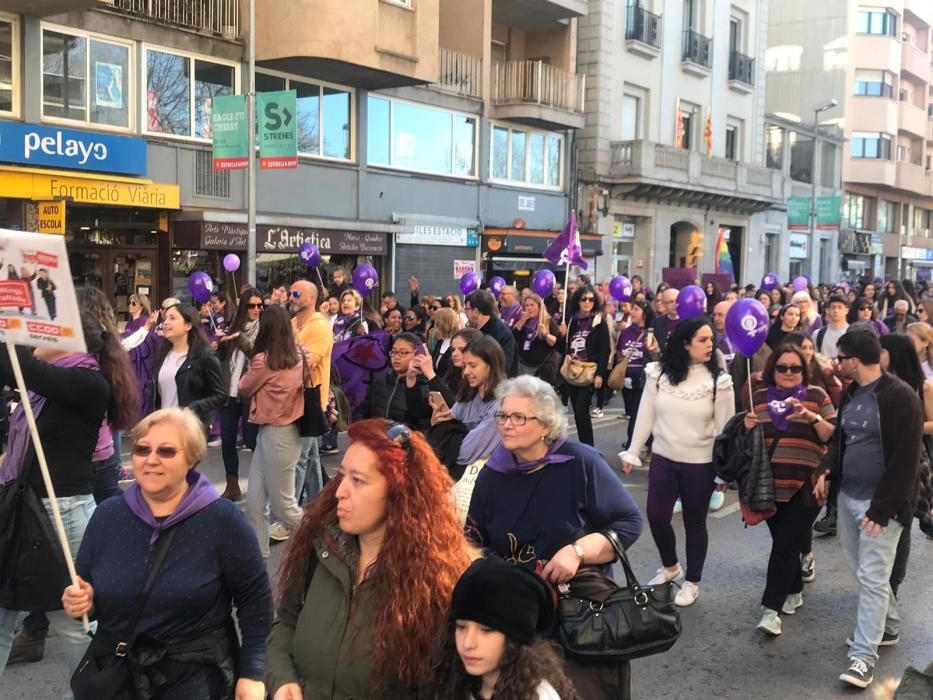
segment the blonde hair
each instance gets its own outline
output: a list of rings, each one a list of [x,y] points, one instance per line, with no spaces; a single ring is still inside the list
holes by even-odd
[[[458,313],[451,308],[441,308],[435,312],[432,318],[434,327],[439,338],[444,339],[450,339],[460,328],[460,318]]]
[[[362,307],[362,297],[359,292],[354,289],[347,289],[340,294],[339,301],[341,304],[345,296],[351,295],[356,303],[357,308]]]
[[[528,300],[534,301],[538,305],[539,309],[538,321],[539,327],[549,328],[550,317],[542,298],[537,294],[531,291],[521,302],[523,307]]]
[[[147,295],[143,294],[133,294],[129,296],[129,301],[136,300],[146,315],[150,315],[152,310],[150,301]]]
[[[933,367],[933,328],[927,322],[914,322],[907,325],[907,332],[916,336],[921,340],[928,344],[925,350],[926,360]]]
[[[131,439],[133,446],[147,435],[155,425],[166,423],[172,424],[178,432],[179,440],[191,467],[194,466],[205,457],[207,450],[207,444],[203,425],[199,418],[189,409],[173,408],[164,408],[151,413],[134,426],[131,432]]]

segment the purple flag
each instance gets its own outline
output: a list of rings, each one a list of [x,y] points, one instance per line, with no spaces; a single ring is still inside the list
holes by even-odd
[[[579,236],[577,229],[575,211],[571,210],[570,219],[556,239],[548,246],[543,255],[550,263],[556,266],[565,266],[568,262],[586,269],[588,265],[583,256]]]
[[[374,377],[388,367],[388,353],[391,337],[384,330],[365,335],[353,337],[333,344],[332,360],[340,375],[340,386],[347,398],[351,408],[351,416],[365,400]]]

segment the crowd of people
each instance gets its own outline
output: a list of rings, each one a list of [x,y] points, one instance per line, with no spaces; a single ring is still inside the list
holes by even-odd
[[[647,586],[677,584],[676,607],[696,604],[709,545],[707,517],[736,486],[746,522],[766,521],[772,540],[757,629],[772,637],[803,604],[804,584],[816,580],[813,532],[838,536],[860,591],[855,627],[841,681],[863,689],[871,683],[879,649],[899,642],[898,590],[907,573],[914,515],[929,536],[930,441],[933,434],[933,299],[906,281],[771,288],[705,286],[707,316],[679,318],[677,289],[663,283],[652,291],[635,275],[629,300],[612,299],[608,284],[579,276],[543,297],[526,288],[477,289],[469,294],[424,295],[412,276],[407,307],[391,292],[365,299],[336,267],[325,287],[306,279],[273,283],[268,294],[246,284],[235,299],[220,291],[199,307],[169,297],[155,309],[141,293],[130,297],[130,320],[120,329],[109,301],[94,287],[77,290],[87,353],[17,349],[79,577],[69,584],[61,561],[47,561],[38,575],[63,582],[60,604],[28,599],[16,609],[0,609],[0,667],[41,658],[50,625],[66,644],[68,676],[79,700],[89,667],[124,667],[128,697],[299,700],[303,698],[625,699],[632,696],[629,661],[583,658],[562,648],[555,624],[557,593],[587,567],[608,571],[617,557],[611,538],[628,550],[642,534],[642,512],[624,486],[625,475],[648,467],[647,520],[661,565]],[[21,479],[50,507],[22,406],[12,412],[0,484]],[[772,318],[766,342],[753,357],[742,356],[725,330],[729,308],[742,297],[758,299]],[[617,391],[628,422],[616,472],[595,445],[593,418],[600,418]],[[227,480],[221,494],[197,468],[210,446],[219,446]],[[343,362],[359,344],[370,361],[359,391]],[[289,541],[279,572],[269,572],[270,543]],[[679,558],[673,519],[683,513],[684,559]],[[245,495],[239,465],[242,450],[252,451]],[[0,354],[0,382],[15,386],[9,360]],[[340,454],[340,469],[329,475],[320,455]],[[120,464],[122,440],[129,440],[131,473]],[[81,617],[95,621],[90,646]],[[336,438],[345,430],[350,444],[341,451]],[[567,414],[574,418],[576,439],[569,437]]]

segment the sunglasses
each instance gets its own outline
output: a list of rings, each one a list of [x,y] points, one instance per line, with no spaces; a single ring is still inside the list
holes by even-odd
[[[592,296],[584,296],[579,300],[582,302],[595,302],[595,298]]]
[[[161,446],[154,448],[147,445],[137,444],[132,447],[132,454],[137,457],[148,458],[154,451],[160,459],[172,459],[176,457],[178,451],[175,447],[165,446]]]
[[[300,298],[302,293],[298,290],[296,290],[291,292],[291,296],[296,299]]]
[[[777,364],[775,367],[776,372],[782,374],[798,374],[802,373],[803,369],[803,365],[793,365]]]
[[[416,316],[410,315],[406,315],[404,318],[404,320],[408,321],[412,321],[416,320]]]
[[[264,308],[264,304],[260,303],[248,303],[247,306],[248,309],[260,309]]]
[[[849,359],[853,359],[854,356],[852,356],[844,355],[840,353],[841,354],[837,354],[836,359],[841,362]]]
[[[140,303],[134,300],[130,300],[128,304],[130,306],[138,306],[139,304]]]
[[[398,445],[408,452],[411,439],[411,433],[405,425],[394,423],[387,426],[385,433],[387,438],[392,442]]]

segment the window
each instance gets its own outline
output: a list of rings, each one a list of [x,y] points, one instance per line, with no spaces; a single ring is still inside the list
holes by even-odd
[[[368,99],[368,163],[417,171],[475,178],[476,118],[435,108],[370,95]]]
[[[731,125],[726,127],[725,136],[725,158],[729,160],[738,161],[738,126]]]
[[[790,175],[792,180],[809,184],[813,182],[812,176],[813,156],[814,143],[812,138],[791,131],[790,138],[791,159],[790,164]]]
[[[694,142],[694,129],[697,116],[699,112],[699,108],[695,106],[681,103],[681,117],[683,125],[683,131],[682,148],[686,150],[691,150]]]
[[[857,158],[891,160],[891,145],[892,141],[890,135],[879,133],[874,133],[854,132],[851,139],[852,157]]]
[[[740,19],[736,17],[730,17],[729,46],[730,53],[735,52],[741,52],[743,48],[741,43],[742,35],[742,24]]]
[[[16,110],[16,90],[19,82],[18,29],[18,24],[13,20],[0,16],[0,113],[13,114]]]
[[[893,10],[885,8],[867,7],[861,7],[858,11],[856,31],[860,34],[866,34],[892,36],[897,36],[897,15]]]
[[[561,187],[563,154],[563,137],[552,133],[494,125],[492,132],[491,179],[557,188]]]
[[[686,31],[695,29],[697,17],[697,4],[699,0],[684,0],[683,17],[683,29]]]
[[[785,133],[784,129],[778,126],[767,126],[766,131],[766,164],[768,168],[779,170],[783,170],[783,149]]]
[[[893,96],[893,90],[894,78],[893,74],[887,71],[856,69],[855,74],[855,96],[883,97],[890,98]]]
[[[639,97],[627,94],[624,94],[622,108],[622,122],[621,141],[629,141],[638,139],[640,135],[640,101]]]
[[[146,130],[150,132],[179,136],[207,139],[211,138],[211,105],[214,97],[236,94],[237,74],[237,65],[146,48]]]
[[[256,93],[289,90],[295,90],[297,95],[298,139],[298,150],[301,155],[346,160],[351,159],[351,121],[353,92],[348,88],[342,88],[291,77],[257,72],[256,79]]]
[[[43,72],[42,81],[42,114],[47,118],[71,120],[103,126],[130,129],[130,106],[132,98],[130,87],[131,66],[130,61],[130,45],[91,35],[80,35],[43,28],[42,39]]]
[[[882,233],[889,232],[894,230],[894,203],[886,200],[879,200],[876,221],[876,230]]]
[[[855,228],[859,229],[864,228],[864,216],[866,200],[865,197],[858,195],[846,194],[844,200],[842,217],[843,221],[843,225],[849,228]]]

